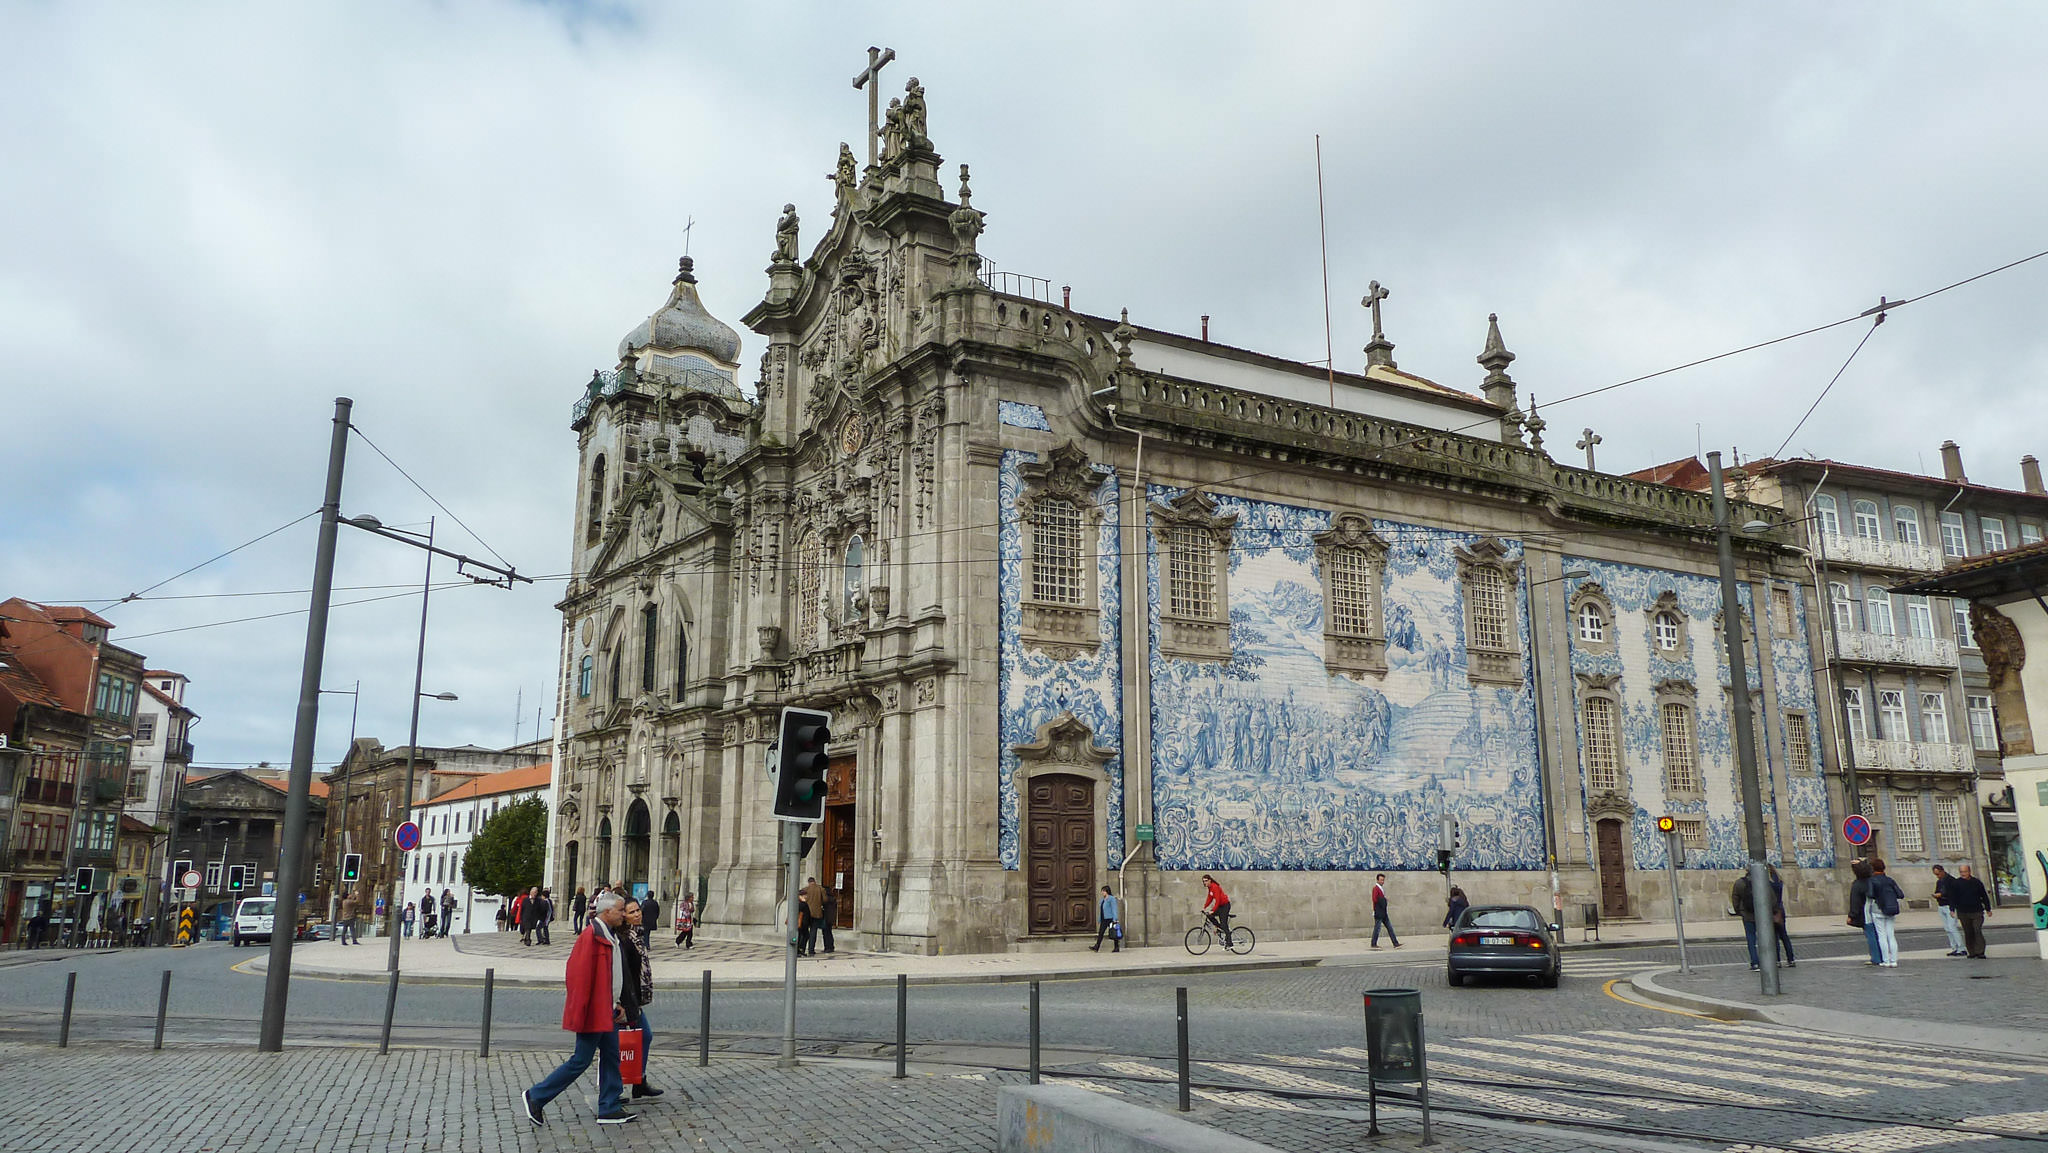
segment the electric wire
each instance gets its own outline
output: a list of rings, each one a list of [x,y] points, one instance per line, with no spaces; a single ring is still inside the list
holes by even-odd
[[[472,528],[422,485],[384,451],[357,425],[351,422],[350,430],[358,436],[403,477],[460,526],[501,564],[508,569],[515,567],[500,554]]]
[[[1885,312],[1879,312],[1872,324],[1841,366],[1770,457],[1779,458],[1790,442],[1816,410],[1884,320]]]
[[[243,543],[136,592],[107,601],[103,608],[135,600],[144,594],[159,588],[284,531],[314,516],[320,515],[318,508]]]

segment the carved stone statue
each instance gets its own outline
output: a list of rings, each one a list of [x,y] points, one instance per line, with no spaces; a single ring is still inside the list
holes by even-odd
[[[834,183],[838,200],[842,201],[849,200],[858,181],[858,172],[855,158],[848,144],[842,142],[835,170],[829,176]]]
[[[895,161],[902,151],[905,143],[904,111],[902,98],[892,98],[885,113],[882,131],[883,139],[880,161],[886,166]]]
[[[797,263],[799,219],[793,203],[785,205],[783,213],[776,226],[774,260],[779,263]]]
[[[908,82],[901,106],[902,110],[901,126],[903,147],[913,150],[930,151],[931,143],[927,133],[927,110],[924,91],[916,77],[912,77]]]

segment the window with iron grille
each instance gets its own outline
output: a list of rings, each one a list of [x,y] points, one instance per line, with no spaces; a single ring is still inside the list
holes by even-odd
[[[1880,823],[1878,797],[1873,794],[1866,793],[1859,795],[1858,813],[1863,816],[1865,820],[1874,826]]]
[[[1789,771],[1794,774],[1811,775],[1815,770],[1810,724],[1807,715],[1802,713],[1786,713],[1784,719]]]
[[[1620,766],[1615,701],[1607,696],[1587,696],[1582,707],[1582,726],[1589,790],[1617,790],[1620,785]]]
[[[1676,818],[1675,822],[1676,828],[1686,849],[1704,851],[1709,847],[1706,820],[1695,818]]]
[[[1074,504],[1058,499],[1043,499],[1035,507],[1031,558],[1033,598],[1041,602],[1076,605],[1083,603],[1084,585],[1081,512]]]
[[[1489,567],[1476,567],[1468,574],[1468,639],[1473,647],[1500,650],[1508,650],[1510,613],[1506,582],[1498,571]]]
[[[1816,849],[1821,847],[1821,825],[1816,821],[1802,819],[1797,823],[1795,847],[1802,849]]]
[[[1661,709],[1662,744],[1668,790],[1675,792],[1699,792],[1701,787],[1698,773],[1692,708],[1682,703],[1665,703]]]
[[[806,537],[798,549],[797,614],[797,631],[794,643],[807,648],[820,644],[821,615],[819,603],[823,563],[822,541],[814,534]]]
[[[1581,640],[1592,643],[1600,643],[1605,641],[1606,622],[1605,617],[1598,605],[1589,601],[1581,605],[1579,612],[1579,635]]]
[[[1373,633],[1372,597],[1375,592],[1372,567],[1365,550],[1339,546],[1329,551],[1326,569],[1332,626],[1334,631],[1349,635],[1367,636]]]
[[[1918,794],[1895,794],[1892,799],[1892,839],[1895,850],[1903,854],[1920,854],[1925,850]]]
[[[1960,803],[1956,796],[1940,795],[1933,798],[1937,849],[1944,854],[1961,854],[1965,848]]]
[[[1794,601],[1790,590],[1782,586],[1772,587],[1770,595],[1771,614],[1774,619],[1774,633],[1781,636],[1792,635],[1794,627]]]
[[[1170,531],[1169,611],[1176,616],[1200,619],[1213,619],[1215,615],[1215,543],[1213,535],[1205,528],[1177,524]]]

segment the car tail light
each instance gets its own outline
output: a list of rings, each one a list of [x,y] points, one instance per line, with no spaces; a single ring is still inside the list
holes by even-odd
[[[1478,938],[1476,934],[1465,933],[1456,935],[1453,939],[1453,945],[1458,946],[1474,946],[1478,943]]]

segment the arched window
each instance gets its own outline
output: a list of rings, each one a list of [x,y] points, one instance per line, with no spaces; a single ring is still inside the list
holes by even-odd
[[[609,681],[610,699],[614,704],[621,699],[623,691],[622,678],[622,652],[615,648],[611,655],[609,667]]]
[[[1657,613],[1653,619],[1654,638],[1659,651],[1670,652],[1677,651],[1683,644],[1683,621],[1675,611],[1665,610]]]
[[[1874,501],[1858,500],[1852,504],[1856,537],[1872,540],[1881,540],[1881,524],[1878,507]]]
[[[843,619],[850,624],[858,623],[861,613],[861,590],[863,578],[864,554],[864,540],[856,533],[846,545],[843,558]]]
[[[650,604],[644,607],[642,617],[643,648],[641,667],[641,691],[654,692],[657,677],[656,664],[658,645],[659,611],[656,605]]]
[[[589,482],[586,517],[586,545],[593,545],[599,542],[602,532],[603,512],[606,477],[606,461],[601,453],[596,458],[593,464]]]
[[[1894,504],[1892,508],[1892,514],[1895,539],[1902,543],[1917,546],[1922,543],[1920,523],[1916,509],[1911,506]]]
[[[594,667],[594,658],[587,653],[581,659],[578,666],[577,693],[580,698],[587,698],[591,696],[593,689]]]
[[[1578,627],[1580,640],[1592,643],[1601,643],[1605,641],[1607,624],[1605,616],[1598,604],[1589,600],[1581,604],[1578,615]]]
[[[1889,593],[1883,588],[1872,587],[1866,590],[1866,622],[1870,632],[1881,635],[1892,635],[1896,632]]]
[[[1829,586],[1831,603],[1837,629],[1844,631],[1854,631],[1854,601],[1848,584],[1844,582],[1830,582]]]
[[[1819,519],[1819,524],[1822,532],[1827,535],[1840,537],[1841,533],[1841,523],[1836,499],[1832,495],[1819,494],[1814,497],[1814,506]]]
[[[675,693],[678,702],[682,699],[687,684],[689,643],[686,624],[679,618],[677,626],[676,637]]]
[[[807,650],[819,644],[821,620],[820,604],[823,558],[823,544],[816,533],[808,533],[800,542],[797,550],[796,613],[796,632],[792,643]]]

